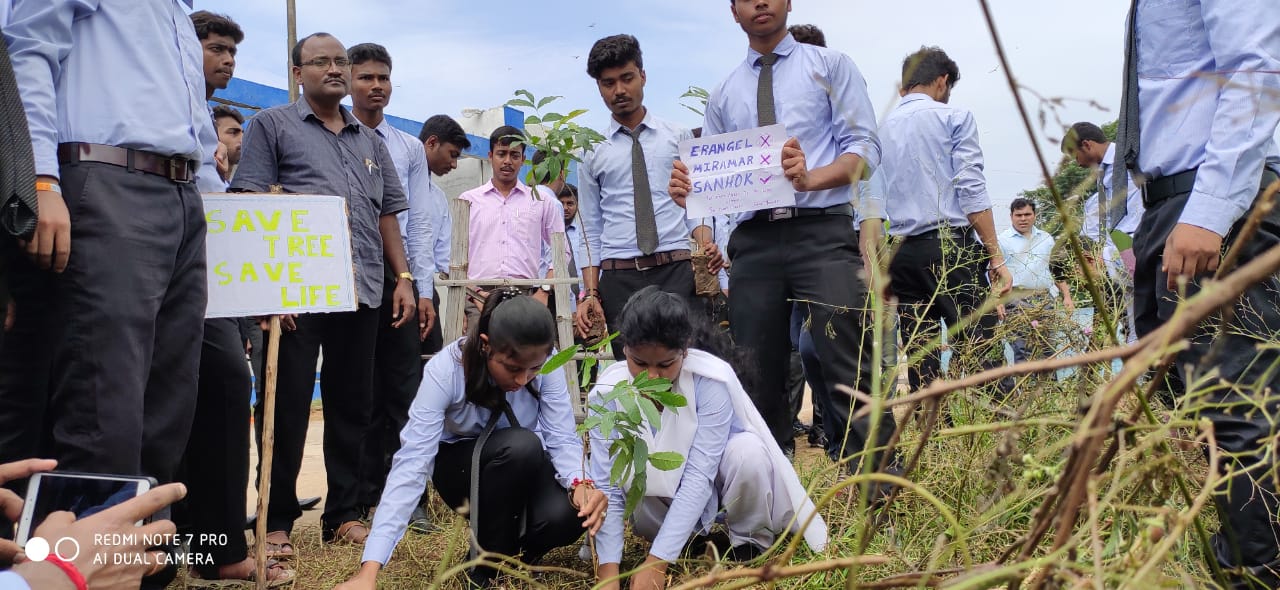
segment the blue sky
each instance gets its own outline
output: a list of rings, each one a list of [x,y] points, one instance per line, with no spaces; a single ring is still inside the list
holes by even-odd
[[[420,120],[438,112],[458,117],[463,109],[499,106],[521,87],[539,96],[562,95],[561,108],[589,108],[583,122],[601,129],[609,116],[584,68],[589,47],[598,37],[629,32],[641,41],[647,75],[646,104],[656,114],[692,127],[700,125],[700,117],[681,106],[679,96],[691,85],[713,88],[746,54],[746,39],[723,0],[657,0],[646,2],[567,0],[516,1],[368,0],[352,2],[297,0],[299,36],[321,30],[334,34],[347,46],[370,41],[386,45],[394,58],[394,91],[388,113]],[[897,82],[903,57],[923,45],[940,45],[960,64],[961,78],[951,102],[973,111],[979,125],[997,222],[1008,227],[1007,203],[1021,190],[1039,184],[1039,171],[976,0],[795,0],[789,23],[815,23],[825,30],[830,47],[849,54],[863,72],[880,119],[897,103]],[[1044,0],[991,0],[993,12],[1019,83],[1044,97],[1067,99],[1058,114],[1067,126],[1076,120],[1111,121],[1119,101],[1126,2],[1115,0],[1081,0],[1069,3]],[[285,0],[226,0],[216,3],[197,2],[196,7],[224,13],[241,23],[248,37],[240,47],[237,77],[276,86],[286,83]],[[1058,161],[1057,142],[1063,130],[1051,112],[1037,137],[1052,165]],[[1033,93],[1023,93],[1034,118],[1040,103]],[[1091,100],[1113,112],[1103,112],[1087,103]]]

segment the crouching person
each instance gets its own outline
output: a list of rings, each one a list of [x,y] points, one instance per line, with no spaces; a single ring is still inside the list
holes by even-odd
[[[669,472],[648,468],[646,493],[632,516],[633,532],[653,542],[643,568],[632,578],[631,588],[664,589],[666,564],[676,559],[693,535],[707,535],[719,514],[723,512],[731,544],[728,556],[741,560],[753,558],[773,544],[778,534],[787,531],[801,533],[812,548],[822,551],[827,539],[826,527],[791,465],[778,446],[729,363],[716,355],[730,352],[715,340],[724,336],[695,324],[681,298],[648,286],[632,296],[621,313],[619,327],[625,362],[614,364],[602,373],[592,396],[596,401],[617,383],[643,373],[670,380],[674,391],[688,398],[687,407],[661,409],[661,426],[647,443],[650,452],[673,451],[686,458],[680,468]],[[608,514],[596,538],[599,559],[598,580],[605,581],[618,575],[623,542],[625,491],[608,483],[611,465],[607,450],[610,444],[597,428],[591,432],[590,474],[609,499]],[[616,580],[605,588],[619,588]],[[807,530],[800,530],[812,515]]]
[[[537,374],[552,353],[555,330],[554,320],[545,305],[515,291],[497,290],[488,296],[481,315],[467,336],[449,345],[429,361],[415,399],[374,518],[359,572],[339,589],[375,589],[376,575],[404,534],[413,508],[418,504],[430,477],[441,498],[455,510],[466,506],[475,539],[481,549],[534,562],[551,549],[576,542],[586,530],[594,533],[602,523],[607,500],[599,490],[580,484],[583,447],[575,432],[575,423],[563,371],[543,376]],[[484,566],[466,572],[471,588],[492,585],[497,571]]]

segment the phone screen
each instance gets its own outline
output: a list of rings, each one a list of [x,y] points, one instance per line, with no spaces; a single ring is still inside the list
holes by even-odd
[[[146,482],[134,479],[65,475],[54,473],[41,473],[39,479],[39,486],[35,493],[34,504],[30,509],[31,517],[28,522],[32,531],[51,513],[61,511],[70,511],[79,519],[89,516],[126,501],[139,494],[139,485]]]

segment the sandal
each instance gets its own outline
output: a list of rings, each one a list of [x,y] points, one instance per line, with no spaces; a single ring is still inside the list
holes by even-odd
[[[334,544],[344,544],[363,545],[370,533],[370,529],[363,523],[357,520],[353,520],[342,523],[333,533],[331,538],[327,541]]]
[[[226,578],[206,577],[200,573],[199,568],[192,567],[188,571],[186,587],[191,588],[207,588],[223,590],[234,589],[243,589],[247,590],[256,588],[256,563],[244,577],[234,578]],[[267,561],[266,575],[267,579],[266,588],[275,588],[291,584],[296,577],[296,573],[277,560],[271,559]],[[215,571],[214,576],[218,575]]]
[[[283,531],[274,531],[267,534],[265,538],[266,552],[267,559],[283,560],[292,559],[295,555],[294,548],[290,541],[288,532]]]

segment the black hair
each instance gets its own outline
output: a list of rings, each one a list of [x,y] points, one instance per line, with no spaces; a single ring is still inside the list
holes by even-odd
[[[822,30],[815,25],[809,24],[790,25],[789,32],[797,42],[822,47],[827,47],[825,36]]]
[[[578,198],[578,187],[571,183],[566,182],[557,195],[557,198],[564,197],[573,197],[576,201]]]
[[[546,160],[548,156],[548,152],[543,149],[537,149],[531,158],[531,165],[536,166]]]
[[[506,125],[495,129],[490,136],[490,153],[498,146],[509,146],[515,143],[519,143],[523,144],[525,135],[522,131],[512,126]]]
[[[1033,213],[1038,209],[1034,201],[1020,197],[1014,199],[1011,204],[1010,209],[1011,213],[1029,207],[1032,209]]]
[[[650,285],[638,291],[629,298],[620,314],[618,324],[619,338],[624,347],[652,344],[673,350],[696,348],[714,355],[729,363],[748,392],[755,386],[751,360],[744,349],[735,347],[726,332],[713,328],[707,319],[693,314],[687,299],[678,295],[660,290],[657,286]]]
[[[297,41],[291,50],[290,56],[293,66],[302,67],[302,49],[306,42],[314,38],[333,38],[333,35],[325,32],[315,32]]]
[[[244,115],[237,110],[225,105],[216,105],[212,112],[213,117],[215,121],[222,118],[227,117],[232,118],[242,125],[244,122]]]
[[[1087,122],[1077,122],[1070,127],[1062,143],[1062,149],[1065,154],[1077,148],[1085,141],[1092,141],[1100,144],[1104,144],[1108,141],[1102,129],[1093,123]]]
[[[442,143],[449,143],[463,150],[470,148],[471,143],[463,129],[457,121],[447,115],[439,114],[428,118],[424,123],[419,135],[419,140],[425,144],[429,138],[434,136]]]
[[[231,38],[237,45],[243,42],[245,36],[241,28],[235,21],[224,15],[212,13],[203,9],[189,14],[198,38],[202,41],[207,39],[210,34],[216,34]]]
[[[924,47],[904,59],[902,71],[902,88],[907,91],[914,87],[932,84],[937,78],[949,74],[948,87],[954,87],[960,78],[957,64],[941,48],[935,47]]]
[[[374,43],[361,43],[348,49],[347,55],[353,66],[371,61],[382,63],[392,70],[392,59],[387,50],[384,46]]]
[[[483,310],[461,345],[460,360],[464,370],[465,396],[469,403],[496,411],[505,395],[491,378],[487,362],[491,353],[511,353],[529,346],[545,346],[549,353],[555,342],[556,328],[554,319],[545,305],[515,289],[496,289],[489,294],[484,303]],[[531,383],[526,386],[536,398],[539,394]],[[480,335],[487,335],[487,347],[481,340]]]
[[[643,61],[642,52],[638,41],[634,36],[627,34],[621,34],[602,38],[595,43],[590,51],[587,63],[587,72],[591,78],[599,80],[604,70],[610,68],[623,67],[633,61],[638,69],[643,70]]]

